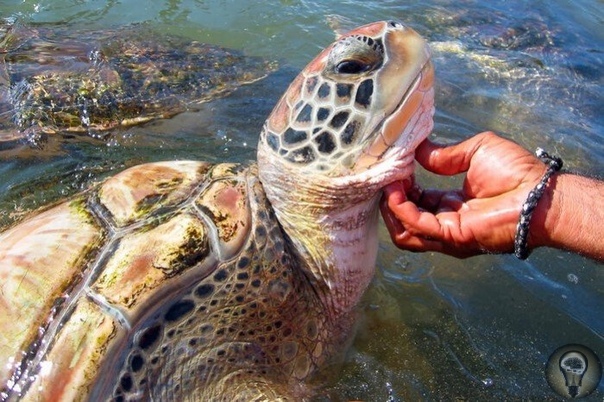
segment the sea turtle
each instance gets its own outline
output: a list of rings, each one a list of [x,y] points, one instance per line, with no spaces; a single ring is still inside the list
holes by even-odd
[[[159,35],[142,24],[111,30],[85,32],[41,26],[28,27],[13,21],[0,20],[5,25],[0,24],[0,143],[26,138],[35,145],[41,136],[52,133],[86,133],[96,137],[110,129],[138,124],[159,118],[167,118],[183,111],[192,104],[205,101],[263,77],[275,68],[276,64],[257,58],[245,56],[241,52],[164,34]]]
[[[156,162],[130,168],[66,202],[50,207],[0,235],[0,372],[2,400],[102,400],[299,400],[309,396],[322,371],[340,355],[351,335],[356,305],[374,274],[377,251],[378,203],[383,185],[409,176],[413,170],[414,149],[432,130],[434,75],[427,44],[415,31],[397,22],[385,21],[362,26],[345,35],[324,50],[295,79],[268,118],[260,134],[257,164],[212,164],[195,161]]]

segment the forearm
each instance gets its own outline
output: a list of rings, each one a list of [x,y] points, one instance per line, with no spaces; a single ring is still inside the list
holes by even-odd
[[[604,182],[571,174],[559,174],[553,176],[543,197],[538,204],[530,224],[529,247],[546,246],[569,250],[600,261],[604,261]]]

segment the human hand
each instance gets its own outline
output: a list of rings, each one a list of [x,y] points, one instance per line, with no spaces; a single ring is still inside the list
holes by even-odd
[[[461,189],[445,191],[432,189],[422,190],[413,179],[404,183],[396,182],[385,187],[381,207],[381,211],[393,241],[398,247],[413,251],[436,251],[463,258],[487,252],[495,253],[512,252],[516,229],[522,206],[530,192],[540,180],[546,169],[545,164],[519,145],[486,131],[458,144],[444,147],[426,140],[416,149],[416,159],[428,171],[442,175],[452,175],[467,172]]]

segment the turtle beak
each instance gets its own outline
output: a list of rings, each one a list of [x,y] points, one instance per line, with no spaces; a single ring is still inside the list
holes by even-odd
[[[432,117],[434,109],[434,93],[433,89],[434,77],[434,69],[432,63],[428,60],[419,72],[402,97],[399,103],[391,114],[385,117],[376,129],[375,140],[363,150],[363,153],[352,169],[356,172],[360,172],[388,158],[391,154],[396,153],[399,159],[414,151],[416,146],[428,136],[432,129]]]

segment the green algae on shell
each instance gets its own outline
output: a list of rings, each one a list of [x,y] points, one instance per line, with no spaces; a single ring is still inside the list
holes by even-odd
[[[16,22],[0,20],[0,144],[26,138],[35,145],[43,135],[59,133],[81,133],[96,137],[111,129],[141,124],[152,120],[171,117],[188,109],[194,105],[228,93],[240,86],[262,78],[276,67],[275,63],[254,57],[248,57],[239,51],[158,33],[141,24],[110,30],[80,32],[52,26],[25,26]]]

